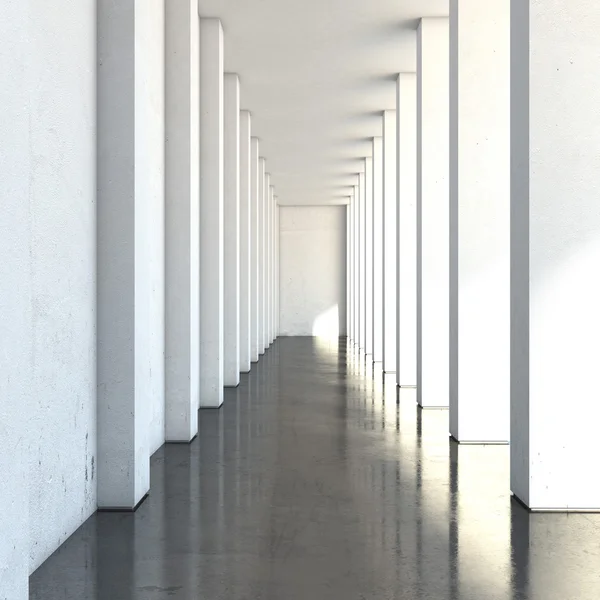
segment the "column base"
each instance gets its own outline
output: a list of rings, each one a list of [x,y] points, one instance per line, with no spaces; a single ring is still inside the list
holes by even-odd
[[[136,511],[149,496],[149,492],[144,495],[134,507],[102,507],[97,509],[97,512],[112,513],[132,513]]]

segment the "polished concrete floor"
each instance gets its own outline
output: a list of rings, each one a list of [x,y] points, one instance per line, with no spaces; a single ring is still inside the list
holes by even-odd
[[[152,458],[151,495],[135,514],[97,514],[82,526],[31,578],[31,600],[456,600],[598,600],[600,596],[600,515],[528,514],[508,493],[508,448],[504,446],[458,446],[448,439],[447,411],[417,411],[414,390],[397,391],[393,380],[383,383],[345,343],[328,343],[309,338],[280,338],[236,389],[228,389],[223,409],[200,411],[200,436],[190,445],[168,445]]]

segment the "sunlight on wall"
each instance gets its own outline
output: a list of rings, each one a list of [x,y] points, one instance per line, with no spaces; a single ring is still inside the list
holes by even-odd
[[[339,305],[335,303],[335,305],[323,312],[314,320],[312,328],[312,335],[318,337],[329,339],[337,339],[339,336]]]

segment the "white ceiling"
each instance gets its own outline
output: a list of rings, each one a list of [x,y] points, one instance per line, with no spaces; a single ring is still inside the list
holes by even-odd
[[[446,16],[449,0],[200,0],[199,16],[220,18],[225,32],[225,69],[240,75],[242,107],[251,111],[253,132],[260,140],[260,154],[264,156],[280,204],[312,204],[345,203],[362,163],[361,158],[371,154],[370,138],[381,134],[381,111],[395,107],[395,74],[414,71],[416,62],[416,28],[419,18],[425,16]]]

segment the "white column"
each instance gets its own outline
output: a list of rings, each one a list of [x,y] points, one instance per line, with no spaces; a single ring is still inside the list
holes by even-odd
[[[368,156],[365,160],[365,205],[364,216],[365,238],[364,256],[365,260],[365,287],[364,291],[365,321],[365,354],[369,356],[371,361],[373,350],[373,227],[372,223],[373,219],[373,158]]]
[[[274,187],[271,185],[270,204],[270,225],[269,248],[270,265],[269,274],[269,297],[270,301],[269,320],[269,342],[272,344],[275,338],[274,331],[274,319],[275,309],[274,286],[274,267],[275,263],[274,250],[275,222],[275,202]]]
[[[353,210],[352,201],[352,197],[349,197],[346,209],[346,278],[347,300],[347,338],[350,343],[353,338],[353,296],[352,292],[353,288],[352,257],[352,232],[353,234],[352,219]]]
[[[97,311],[98,344],[97,348],[98,508],[130,510],[136,507],[148,493],[150,445],[149,434],[150,412],[148,399],[144,393],[148,386],[149,338],[157,332],[146,317],[149,301],[147,294],[151,280],[148,242],[151,225],[148,220],[156,216],[150,205],[148,166],[149,150],[136,152],[136,144],[148,122],[142,119],[141,104],[147,98],[135,50],[140,30],[132,0],[116,8],[107,2],[100,3],[98,10],[98,87],[97,228]]]
[[[359,325],[359,329],[358,344],[362,354],[366,346],[365,341],[366,328],[365,321],[366,315],[365,292],[366,287],[365,242],[365,172],[359,173],[358,198],[358,245],[357,249],[358,253],[359,283],[358,281]]]
[[[383,137],[374,137],[373,142],[373,216],[372,221],[373,243],[373,326],[372,359],[374,363],[381,363],[383,359],[383,315],[380,308],[383,304],[383,247],[381,242],[383,225]]]
[[[448,187],[449,155],[449,39],[447,18],[425,18],[420,21],[417,33],[417,244],[418,251],[417,266],[417,395],[418,403],[424,407],[447,407],[449,402],[449,195]]]
[[[476,0],[452,0],[450,4],[450,434],[460,442],[505,442],[509,440],[510,364],[510,4],[505,0],[494,0],[484,5]]]
[[[354,229],[354,245],[353,249],[354,263],[354,316],[355,346],[359,349],[360,339],[360,315],[361,311],[360,290],[360,192],[358,183],[354,187],[354,219],[353,223]],[[357,183],[359,179],[359,175],[357,173]]]
[[[33,46],[30,41],[29,30],[30,8],[27,2],[4,3],[0,11],[0,104],[2,111],[0,122],[0,197],[2,201],[2,216],[0,220],[0,287],[2,291],[0,329],[0,407],[0,479],[0,527],[3,536],[0,545],[0,599],[29,600],[28,586],[30,545],[28,516],[29,510],[29,483],[27,422],[30,415],[31,366],[33,359],[33,331],[31,296],[31,246],[30,177],[32,166],[31,146],[30,89],[29,71],[22,66],[28,64]]]
[[[348,237],[349,245],[348,262],[349,276],[348,280],[349,298],[349,340],[353,345],[355,340],[355,296],[354,292],[355,280],[354,245],[355,247],[355,229],[354,225],[355,219],[355,207],[354,186],[351,192],[348,208]]]
[[[397,256],[396,240],[397,210],[396,205],[397,201],[396,186],[397,182],[396,115],[396,110],[386,110],[383,114],[383,224],[382,233],[383,255],[383,300],[382,304],[383,322],[383,373],[393,373],[396,369],[397,318],[396,294]]]
[[[410,387],[417,385],[417,159],[417,86],[415,73],[401,73],[397,80],[397,146],[398,150],[397,195],[397,290],[396,294],[397,312],[397,361],[396,374],[397,386]]]
[[[166,184],[165,221],[165,436],[167,441],[182,442],[191,441],[198,432],[199,379],[199,117],[198,109],[199,95],[199,25],[197,0],[177,0],[166,4],[165,100],[166,104],[165,168]]]
[[[272,221],[273,213],[272,202],[274,193],[273,186],[269,184],[267,200],[267,248],[267,283],[266,287],[267,307],[267,337],[266,341],[268,348],[272,342],[272,264]]]
[[[280,206],[279,208],[277,197],[275,197],[275,274],[275,337],[279,337],[280,309]]]
[[[251,116],[249,111],[243,110],[240,114],[240,250],[239,256],[240,264],[240,372],[247,373],[251,368],[251,283],[251,217],[252,213],[251,206],[252,201],[251,174]]]
[[[600,453],[598,383],[600,324],[600,287],[598,279],[600,260],[600,220],[598,155],[600,124],[600,88],[596,82],[600,62],[598,32],[600,25],[600,4],[578,0],[563,3],[513,2],[511,17],[511,439],[511,491],[531,509],[600,510],[600,478],[596,475]]]
[[[268,319],[269,309],[268,286],[269,256],[268,258],[269,218],[269,201],[271,176],[269,173],[265,173],[263,205],[263,235],[262,239],[263,255],[263,270],[262,293],[263,298],[262,315],[262,344],[265,350],[269,348],[268,337]]]
[[[229,73],[224,76],[224,308],[224,386],[235,387],[240,383],[240,215],[240,96],[238,75]]]
[[[266,164],[264,158],[259,158],[259,176],[258,215],[258,346],[260,355],[264,354],[265,350],[264,337],[264,329],[265,325],[264,318],[264,310],[265,303],[264,292],[265,270],[265,246],[264,242],[265,238],[265,204]]]
[[[223,401],[224,369],[224,244],[224,112],[223,31],[219,19],[200,19],[200,265],[200,408],[220,407]]]
[[[251,245],[250,258],[251,264],[250,268],[251,278],[250,282],[251,306],[251,321],[250,325],[251,343],[251,362],[257,362],[259,359],[260,348],[259,347],[259,280],[259,242],[260,228],[259,224],[260,210],[260,205],[259,201],[261,185],[260,187],[260,180],[259,140],[255,137],[251,137],[250,175],[251,194],[250,196],[251,206]]]

